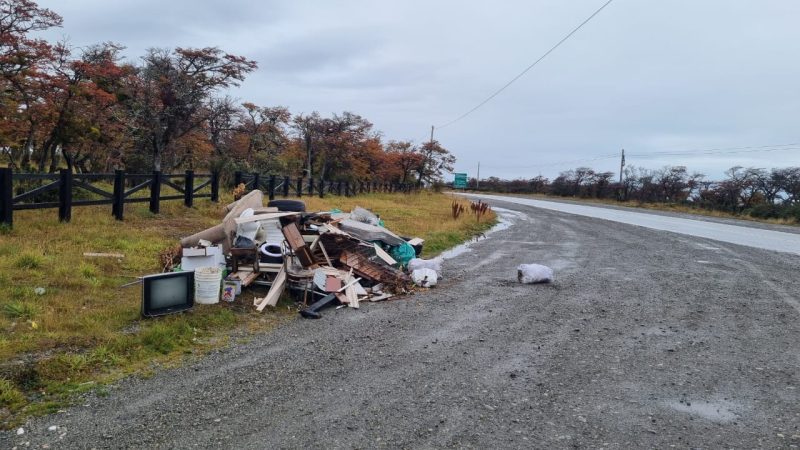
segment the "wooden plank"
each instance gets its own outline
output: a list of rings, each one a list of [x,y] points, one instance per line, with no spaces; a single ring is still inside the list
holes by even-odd
[[[397,264],[397,261],[393,258],[376,243],[375,242],[374,246],[376,253],[377,256],[389,265],[394,266]]]
[[[409,244],[413,246],[415,246],[423,244],[426,241],[420,238],[416,237],[408,241]]]
[[[317,265],[297,226],[297,224],[292,222],[283,227],[282,231],[285,238],[290,247],[298,258],[301,264],[305,268],[315,268]]]
[[[120,258],[124,258],[125,256],[124,254],[116,253],[100,253],[86,252],[82,254],[85,257],[99,257]]]
[[[286,272],[283,268],[278,274],[273,282],[267,295],[261,300],[256,299],[257,311],[261,312],[267,306],[275,307],[279,299],[285,288],[286,278]]]
[[[261,275],[257,272],[251,272],[246,275],[243,278],[241,274],[239,277],[242,281],[242,285],[244,286],[248,286],[260,276]],[[241,272],[237,272],[238,275]]]
[[[281,213],[270,213],[255,215],[247,217],[241,218],[235,218],[234,221],[237,225],[240,224],[248,223],[266,220],[275,219],[288,216],[297,215],[300,213],[294,212],[285,212]]]
[[[352,268],[345,279],[345,283],[349,286],[345,290],[345,294],[348,300],[348,303],[350,307],[357,309],[359,308],[359,302],[355,287],[355,283],[352,283],[353,279],[353,270]]]
[[[305,241],[300,233],[299,229],[295,223],[290,223],[282,228],[283,233],[285,238],[292,250],[296,251],[306,245]]]
[[[321,250],[325,258],[326,262],[328,266],[333,266],[333,265],[325,248],[321,241],[318,242],[320,249]]]
[[[393,296],[394,295],[385,293],[377,296],[373,296],[368,299],[372,302],[376,302],[386,300],[393,297]]]

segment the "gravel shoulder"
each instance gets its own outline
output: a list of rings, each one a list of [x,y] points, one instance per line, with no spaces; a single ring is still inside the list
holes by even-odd
[[[81,405],[58,414],[31,420],[20,437],[12,431],[0,433],[0,447],[105,448],[336,448],[411,447],[543,448],[586,447],[631,448],[658,447],[786,447],[800,444],[799,349],[800,257],[495,201],[494,205],[519,211],[515,225],[472,244],[470,250],[445,263],[445,280],[439,287],[403,300],[364,305],[360,310],[325,311],[323,320],[294,320],[245,344],[223,349],[188,367],[163,371],[148,379],[128,379],[113,387],[108,397],[87,396]],[[557,279],[550,285],[517,285],[515,266],[533,261],[553,267]]]

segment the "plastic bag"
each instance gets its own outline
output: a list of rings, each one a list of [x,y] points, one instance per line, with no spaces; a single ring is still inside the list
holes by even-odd
[[[432,287],[436,285],[438,281],[438,275],[434,270],[426,268],[422,268],[413,271],[411,276],[414,283],[422,287]]]
[[[538,283],[547,283],[552,281],[553,277],[553,270],[549,267],[537,264],[522,264],[517,267],[518,282],[529,284]]]
[[[428,260],[419,258],[414,258],[409,261],[407,265],[409,271],[413,272],[413,271],[418,269],[427,268],[435,271],[439,276],[442,272],[442,258],[439,257]]]
[[[380,222],[379,217],[370,211],[364,208],[356,206],[350,213],[350,219],[376,226],[379,226]]]
[[[392,247],[390,251],[390,255],[403,267],[407,266],[410,260],[414,259],[416,255],[414,248],[406,242],[404,242],[397,246]]]

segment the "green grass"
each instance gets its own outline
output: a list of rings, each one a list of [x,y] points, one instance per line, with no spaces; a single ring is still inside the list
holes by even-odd
[[[39,314],[39,309],[36,305],[18,300],[14,300],[8,303],[2,305],[2,312],[10,319],[23,319],[32,320],[35,316]]]
[[[152,215],[145,204],[126,205],[125,222],[114,221],[108,206],[74,208],[71,223],[59,223],[55,210],[15,211],[15,227],[0,234],[0,289],[8,295],[0,303],[0,419],[6,427],[11,427],[30,415],[50,413],[69,403],[77,393],[103,388],[104,384],[132,374],[146,376],[159,368],[178,365],[228,343],[232,336],[236,342],[246,340],[248,335],[263,332],[296,315],[292,309],[281,307],[261,313],[253,312],[251,291],[234,304],[198,305],[187,313],[153,319],[141,319],[140,314],[140,286],[118,287],[142,275],[159,272],[158,252],[176,245],[180,238],[219,223],[223,215],[221,207],[232,200],[224,197],[218,205],[199,199],[194,208],[186,209],[180,201],[163,202],[160,215]],[[402,235],[425,238],[424,255],[432,256],[483,231],[493,223],[493,216],[478,224],[474,217],[466,214],[457,220],[450,218],[451,197],[424,192],[417,194],[373,194],[353,198],[335,197],[303,197],[309,210],[350,209],[357,205],[372,209],[384,219],[388,228]],[[122,253],[125,258],[84,257],[83,252]],[[36,294],[36,288],[44,288],[44,294]]]
[[[16,258],[15,263],[15,267],[19,269],[36,269],[42,267],[44,263],[44,258],[39,255],[29,253],[25,253]]]

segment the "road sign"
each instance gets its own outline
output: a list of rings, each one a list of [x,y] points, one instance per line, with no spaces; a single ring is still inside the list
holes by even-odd
[[[465,173],[454,173],[454,177],[453,186],[454,188],[458,188],[465,189],[467,186],[467,174]]]

